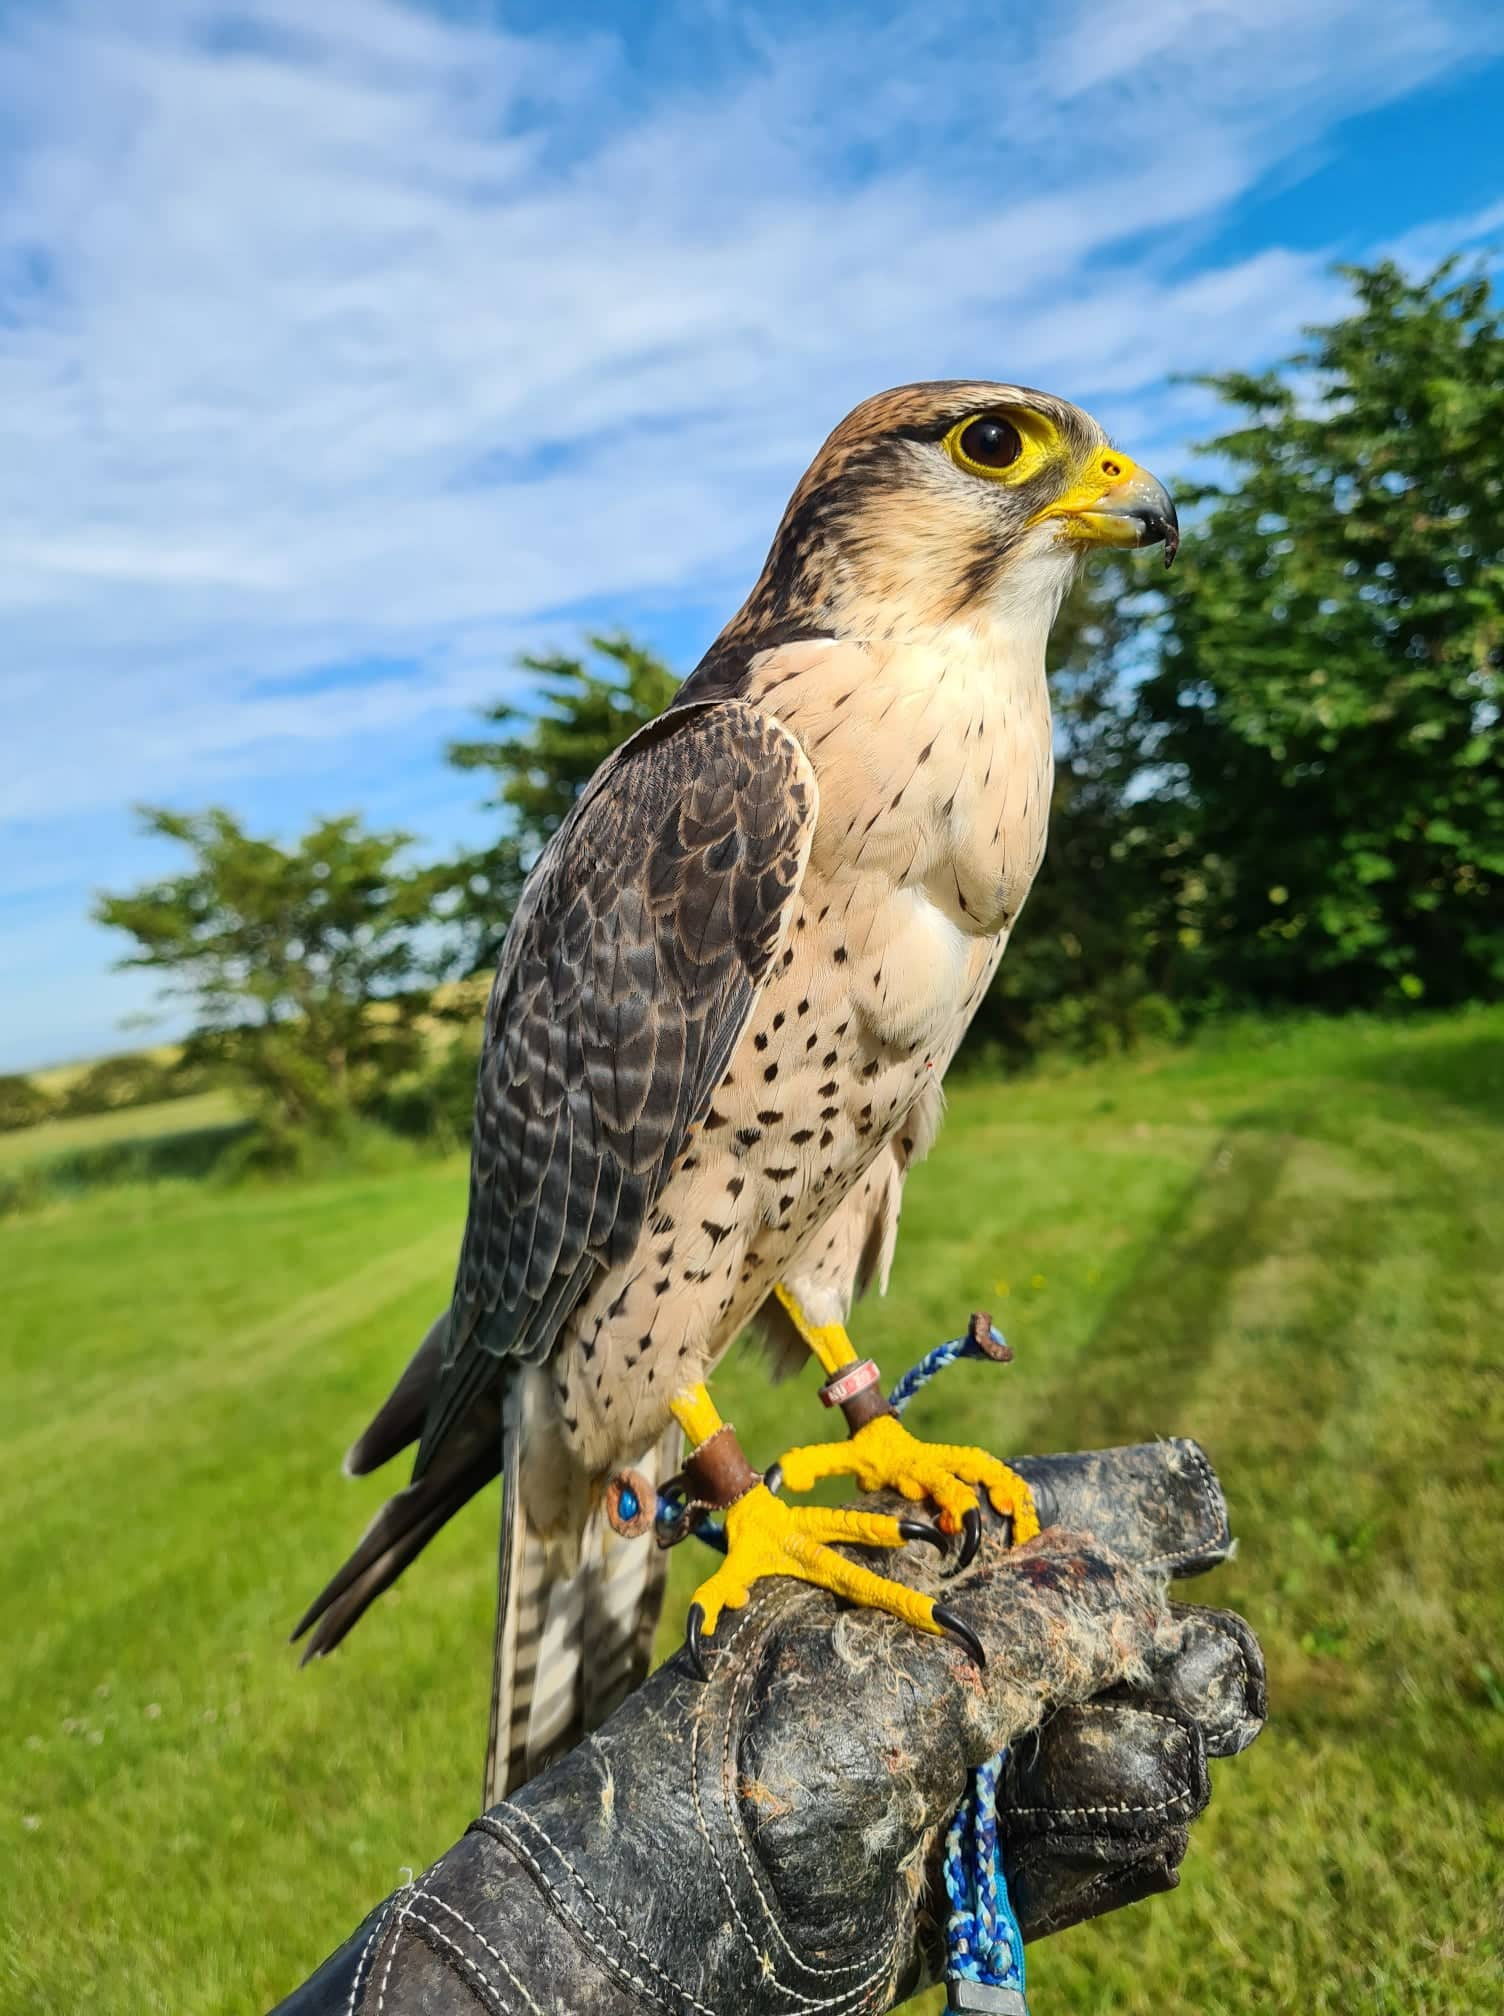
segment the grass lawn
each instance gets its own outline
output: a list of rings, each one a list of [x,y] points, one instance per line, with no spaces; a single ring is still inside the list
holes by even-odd
[[[985,1304],[1019,1351],[1012,1369],[958,1368],[914,1406],[915,1424],[1017,1451],[1187,1433],[1205,1442],[1227,1487],[1242,1551],[1194,1592],[1244,1611],[1270,1659],[1272,1723],[1250,1754],[1221,1767],[1178,1893],[1031,1949],[1031,1996],[1038,2011],[1214,2016],[1227,2012],[1489,2012],[1504,2009],[1504,1011],[1386,1029],[1363,1023],[1237,1034],[1212,1047],[1011,1084],[958,1086],[941,1146],[911,1184],[893,1289],[854,1326],[891,1375]],[[4,1292],[0,1624],[0,2009],[37,2015],[262,2012],[349,1931],[368,1906],[463,1829],[476,1798],[487,1688],[495,1503],[471,1509],[327,1665],[300,1674],[284,1632],[383,1494],[338,1476],[339,1454],[446,1293],[465,1196],[456,1161],[287,1187],[139,1186],[101,1192],[0,1223]],[[830,1426],[807,1378],[773,1395],[753,1359],[727,1368],[720,1396],[758,1458]],[[680,1606],[697,1561],[675,1560]]]

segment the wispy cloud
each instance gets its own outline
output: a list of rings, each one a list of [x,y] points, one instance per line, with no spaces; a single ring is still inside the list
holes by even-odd
[[[385,0],[253,0],[232,9],[189,0],[47,0],[0,27],[0,376],[0,622],[5,626],[6,816],[47,821],[156,793],[188,798],[360,737],[403,737],[495,687],[501,656],[576,608],[734,592],[756,566],[787,491],[824,429],[877,385],[950,372],[1015,376],[1083,398],[1136,447],[1178,439],[1185,408],[1167,373],[1263,358],[1333,299],[1321,256],[1272,248],[1225,269],[1197,268],[1196,242],[1268,172],[1339,120],[1415,88],[1499,38],[1489,7],[1460,0],[1180,0],[1043,9],[1027,30],[978,5],[864,10],[809,26],[679,25],[708,39],[703,63],[648,72],[614,38],[519,34]],[[361,679],[317,676],[368,657],[386,662]]]

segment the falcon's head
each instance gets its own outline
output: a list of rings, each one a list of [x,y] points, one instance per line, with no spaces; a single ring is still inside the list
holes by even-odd
[[[813,622],[843,633],[894,634],[993,610],[1023,609],[1051,621],[1080,556],[1092,545],[1163,546],[1168,566],[1179,540],[1175,509],[1165,486],[1114,446],[1093,417],[1060,398],[1024,387],[990,382],[945,381],[916,384],[877,395],[857,407],[830,435],[793,495],[764,571],[741,619],[757,627]]]

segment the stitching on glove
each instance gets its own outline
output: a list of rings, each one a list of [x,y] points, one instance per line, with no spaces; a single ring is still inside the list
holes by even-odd
[[[391,1942],[378,1991],[375,2016],[380,2016],[385,2006],[385,1994],[401,1939],[403,1926],[408,1914],[408,1903],[404,1902],[396,1911]],[[406,1885],[399,1895],[405,1900],[408,1896],[408,1889]]]
[[[1186,1787],[1156,1803],[1143,1805],[1111,1804],[1066,1808],[1050,1805],[1028,1806],[1011,1806],[1007,1809],[1010,1816],[1019,1818],[1049,1815],[1063,1820],[1096,1817],[1107,1815],[1134,1816],[1165,1813],[1170,1806],[1183,1803],[1192,1797],[1192,1788]],[[1085,1703],[1076,1705],[1078,1714],[1092,1712],[1110,1715],[1134,1714],[1172,1726],[1183,1744],[1187,1733],[1183,1721],[1147,1708],[1131,1708],[1118,1704]]]
[[[671,2005],[633,1974],[572,1913],[533,1855],[494,1818],[501,1806],[497,1806],[471,1824],[495,1837],[513,1852],[546,1893],[562,1921],[604,1960],[611,1971],[625,1974],[630,1987],[657,2007],[674,2013]],[[521,1808],[504,1801],[507,1812],[533,1830],[566,1868],[589,1902],[654,1978],[702,2016],[719,2015],[661,1969],[621,1925],[542,1826]]]
[[[357,2006],[357,1998],[369,1965],[383,1935],[392,1919],[396,1905],[392,1905],[379,1917],[362,1950],[352,1982],[344,2016],[353,2016]]]
[[[1207,1532],[1188,1547],[1182,1546],[1140,1565],[1146,1569],[1165,1567],[1195,1553],[1220,1537],[1223,1521],[1217,1509],[1220,1502],[1220,1492],[1208,1461],[1198,1445],[1193,1445],[1192,1461],[1203,1486],[1203,1500],[1210,1522]]]
[[[512,2016],[511,2006],[505,2001],[496,1985],[475,1962],[470,1959],[457,1944],[440,1929],[410,1906],[404,1913],[404,1922],[420,1928],[445,1947],[466,1970],[475,1976],[485,1991],[484,1996],[476,1998],[494,2016]],[[528,2006],[536,2011],[537,2005],[528,1997]],[[437,1902],[443,1901],[434,1898],[428,1901]]]
[[[1184,1789],[1155,1804],[1139,1805],[1099,1805],[1074,1808],[1060,1808],[1049,1806],[1010,1808],[1010,1815],[1017,1817],[1049,1815],[1062,1820],[1116,1815],[1120,1816],[1163,1815],[1171,1806],[1183,1803],[1192,1796],[1189,1791]]]
[[[1074,1704],[1074,1712],[1078,1714],[1095,1713],[1113,1716],[1128,1714],[1165,1723],[1183,1737],[1186,1732],[1186,1721],[1194,1719],[1188,1716],[1182,1718],[1133,1703],[1109,1703],[1089,1701]]]
[[[786,1954],[801,1970],[818,1980],[822,1976],[830,1978],[858,1973],[863,1963],[820,1963],[807,1960],[794,1948],[784,1931],[775,1902],[768,1897],[748,1848],[740,1819],[731,1751],[739,1691],[751,1692],[755,1671],[749,1660],[736,1675],[724,1717],[721,1763],[721,1787],[723,1807],[742,1862],[763,1905],[766,1921]],[[887,1975],[891,1959],[891,1947],[879,1962],[851,1987],[819,2000],[803,1994],[773,1968],[771,1977],[780,1989],[806,2008],[835,2010],[865,1999],[868,1991]],[[722,1887],[754,1956],[763,1964],[763,1957],[745,1925],[708,1833],[706,1838]],[[698,1809],[698,1720],[691,1761]]]
[[[803,1972],[817,1980],[860,1973],[863,1963],[821,1963],[806,1959],[794,1948],[784,1931],[778,1909],[763,1887],[762,1878],[748,1849],[739,1814],[732,1754],[732,1739],[741,1692],[750,1693],[757,1669],[755,1660],[744,1658],[734,1680],[722,1720],[721,1787],[723,1808],[741,1860],[764,1911],[767,1924],[788,1958]],[[705,1821],[700,1791],[699,1757],[704,1711],[698,1703],[694,1711],[691,1753],[691,1791],[697,1823],[737,1926],[761,1969],[766,1960],[746,1924]],[[777,1987],[806,2008],[833,2010],[859,1998],[890,1971],[892,1941],[885,1956],[862,1979],[833,1998],[819,1999],[805,1995],[773,1968],[770,1975]],[[767,1622],[771,1623],[791,1605],[785,1601]]]
[[[532,2012],[532,2016],[542,2016],[541,2010],[523,1982],[517,1977],[502,1955],[475,1925],[443,1898],[419,1888],[415,1894],[417,1900],[437,1906],[466,1929],[493,1959],[506,1977],[507,1981],[522,1997],[527,2010]],[[437,1928],[430,1927],[438,1937]]]

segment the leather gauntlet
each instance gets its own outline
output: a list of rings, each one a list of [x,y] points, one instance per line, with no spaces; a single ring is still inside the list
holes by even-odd
[[[420,1878],[392,1895],[273,2016],[640,2016],[651,2010],[682,2016],[859,2016],[892,2008],[936,1970],[945,1910],[939,1847],[970,1770],[1008,1745],[997,1814],[1011,1892],[1026,1939],[1174,1886],[1190,1823],[1209,1798],[1207,1759],[1244,1749],[1263,1723],[1265,1687],[1257,1644],[1231,1613],[1168,1604],[1166,1581],[1215,1566],[1230,1545],[1223,1496],[1200,1448],[1182,1441],[1016,1462],[1034,1492],[1045,1531],[1015,1551],[994,1519],[972,1568],[945,1583],[945,1600],[977,1633],[989,1653],[984,1671],[953,1644],[791,1582],[767,1584],[717,1632],[707,1683],[674,1658],[593,1737],[483,1817]],[[933,1589],[945,1565],[915,1548],[887,1560],[884,1571]]]

